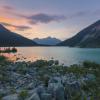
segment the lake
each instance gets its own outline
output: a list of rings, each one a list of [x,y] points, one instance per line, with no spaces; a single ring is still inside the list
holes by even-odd
[[[30,61],[34,61],[38,59],[44,59],[48,60],[52,59],[59,60],[61,64],[63,64],[68,65],[81,63],[86,60],[98,62],[96,63],[100,63],[100,49],[98,48],[94,49],[84,48],[77,48],[61,47],[19,47],[17,48],[18,50],[17,56],[21,58],[20,60]]]

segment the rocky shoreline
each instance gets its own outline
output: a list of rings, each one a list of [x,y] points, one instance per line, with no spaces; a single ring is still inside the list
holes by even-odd
[[[100,100],[100,72],[100,65],[95,63],[86,61],[79,65],[74,65],[68,66],[60,65],[58,61],[52,60],[48,61],[42,60],[38,60],[34,62],[11,62],[7,60],[5,60],[0,62],[0,100]]]

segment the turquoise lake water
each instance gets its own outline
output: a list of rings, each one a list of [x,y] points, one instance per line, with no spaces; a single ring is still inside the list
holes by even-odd
[[[84,48],[77,48],[61,47],[19,47],[17,48],[18,50],[17,56],[18,55],[24,59],[22,59],[20,60],[34,61],[38,59],[44,59],[49,60],[53,58],[53,59],[58,60],[59,60],[62,65],[64,63],[66,65],[76,64],[81,63],[86,60],[93,61],[99,63],[100,63],[100,49],[98,48],[94,49]]]

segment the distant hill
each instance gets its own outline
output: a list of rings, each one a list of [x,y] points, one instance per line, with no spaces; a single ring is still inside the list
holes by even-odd
[[[58,44],[60,46],[69,46],[73,47],[78,46],[79,47],[94,48],[99,48],[100,46],[100,20],[91,25],[81,31],[76,35],[71,38],[64,41]]]
[[[55,45],[61,42],[62,41],[56,38],[49,37],[45,38],[41,38],[43,39],[35,38],[32,40],[39,44],[46,45]]]
[[[4,27],[4,26],[0,24],[0,47],[3,47],[8,46],[6,47],[11,46],[34,46],[38,44],[33,41],[22,36],[12,32]]]

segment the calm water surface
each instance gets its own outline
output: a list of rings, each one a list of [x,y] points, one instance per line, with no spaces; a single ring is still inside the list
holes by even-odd
[[[60,63],[64,63],[66,65],[77,64],[83,62],[85,60],[94,61],[98,63],[100,63],[100,49],[96,48],[98,49],[93,49],[81,48],[77,48],[61,47],[18,47],[18,49],[17,47],[18,51],[17,55],[22,58],[20,59],[23,60],[30,61],[34,61],[38,59],[42,59],[51,60],[49,59],[53,58],[60,61]]]

